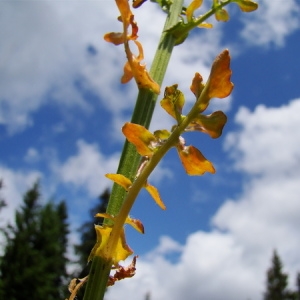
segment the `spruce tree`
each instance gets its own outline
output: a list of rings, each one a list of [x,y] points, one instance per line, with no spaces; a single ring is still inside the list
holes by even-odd
[[[272,262],[272,266],[271,267],[267,272],[267,289],[264,295],[264,300],[296,300],[298,295],[294,292],[288,290],[288,275],[283,272],[283,266],[281,261],[280,258],[275,250],[273,254]]]
[[[15,226],[8,225],[6,231],[6,245],[0,265],[0,274],[2,285],[2,298],[13,300],[39,300],[44,299],[51,300],[64,299],[63,290],[66,283],[66,266],[67,260],[65,256],[66,251],[68,230],[66,206],[63,201],[57,205],[49,203],[44,206],[40,204],[40,195],[38,182],[24,195],[23,204],[20,210],[15,213]]]

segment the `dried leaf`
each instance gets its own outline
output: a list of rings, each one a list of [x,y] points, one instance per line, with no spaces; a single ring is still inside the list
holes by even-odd
[[[193,146],[184,146],[183,149],[181,147],[177,147],[178,153],[184,168],[188,175],[202,175],[206,172],[215,173],[215,170],[211,162],[206,159],[198,149]]]
[[[144,187],[149,193],[157,204],[159,205],[161,209],[165,210],[166,208],[166,207],[161,198],[157,189],[153,186],[147,183],[146,183]]]
[[[161,106],[165,109],[167,113],[177,120],[178,124],[181,120],[182,116],[182,109],[184,105],[185,101],[184,95],[181,91],[177,89],[178,85],[176,83],[175,85],[168,87],[165,88],[164,98],[160,101]]]
[[[124,176],[125,175],[119,174],[106,174],[105,176],[109,179],[113,181],[124,188],[127,192],[132,184],[131,180]]]
[[[215,97],[218,98],[224,98],[230,95],[233,88],[233,84],[230,80],[232,72],[230,68],[230,58],[228,50],[224,50],[215,60],[212,66],[210,75],[207,84],[206,83],[207,89],[207,94],[210,99]]]
[[[192,21],[193,15],[195,10],[199,8],[202,4],[203,0],[193,0],[186,9],[186,14],[187,20],[188,22]]]
[[[135,145],[136,148],[138,153],[143,156],[147,156],[151,157],[152,156],[157,145],[157,140],[155,136],[143,126],[136,124],[127,122],[122,128],[122,132],[126,137],[128,141]]]
[[[208,134],[213,138],[218,138],[222,133],[223,128],[226,123],[227,119],[226,115],[221,111],[217,111],[207,116],[200,114],[190,123],[186,130],[187,131],[194,131],[194,130],[203,132]]]

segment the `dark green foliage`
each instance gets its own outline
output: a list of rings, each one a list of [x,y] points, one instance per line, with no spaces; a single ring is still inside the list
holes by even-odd
[[[265,294],[264,295],[264,300],[295,300],[299,299],[297,295],[297,292],[295,292],[288,290],[288,275],[284,273],[283,272],[282,268],[283,268],[281,260],[276,251],[275,250],[273,255],[272,262],[272,266],[267,272],[267,290]]]
[[[88,264],[88,258],[91,251],[96,241],[96,234],[94,226],[95,224],[100,225],[103,223],[103,218],[95,218],[96,213],[102,213],[106,211],[107,205],[109,200],[110,194],[109,190],[107,189],[98,197],[99,201],[95,207],[90,210],[90,215],[91,219],[80,227],[79,231],[81,235],[81,244],[75,246],[75,251],[79,256],[79,262],[82,271],[75,277],[82,278],[88,275],[89,273],[90,264]],[[77,295],[78,300],[79,299],[83,298],[84,290],[83,286]]]
[[[40,196],[39,189],[37,182],[24,196],[22,208],[15,213],[15,226],[8,226],[6,230],[7,244],[1,261],[0,268],[2,285],[3,299],[18,300],[42,300],[40,299],[54,300],[63,299],[66,294],[65,288],[67,275],[66,270],[67,259],[65,256],[67,245],[67,238],[68,230],[66,206],[64,202],[60,202],[57,206],[51,202],[43,206],[39,203]]]

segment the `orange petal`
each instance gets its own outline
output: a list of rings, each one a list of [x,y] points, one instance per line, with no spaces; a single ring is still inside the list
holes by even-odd
[[[207,83],[208,89],[208,98],[224,98],[230,95],[233,88],[233,84],[230,80],[232,72],[230,68],[230,56],[228,50],[224,50],[215,60],[212,66],[211,72]]]
[[[105,176],[124,188],[127,192],[132,184],[131,180],[124,176],[125,175],[119,174],[106,174]]]
[[[184,149],[177,148],[178,152],[180,158],[184,168],[188,175],[202,175],[206,172],[215,173],[215,170],[211,162],[206,159],[198,149],[192,146],[185,146]]]
[[[202,4],[203,0],[193,0],[189,5],[186,10],[186,14],[187,20],[188,22],[192,21],[193,15],[195,10],[199,8]]]
[[[159,205],[161,209],[165,210],[166,208],[165,204],[163,202],[157,189],[153,186],[147,183],[146,183],[144,187],[145,187],[145,188],[149,193],[157,204]]]
[[[156,137],[143,126],[137,124],[126,122],[122,129],[123,133],[126,137],[128,141],[135,145],[136,148],[138,153],[143,156],[152,156],[157,143],[157,141]]]
[[[129,224],[130,225],[134,228],[139,232],[143,234],[144,234],[144,227],[141,221],[137,219],[134,219],[128,216],[126,219],[125,223]]]

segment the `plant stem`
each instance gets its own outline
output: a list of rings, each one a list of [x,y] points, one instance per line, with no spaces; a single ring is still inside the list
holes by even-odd
[[[176,0],[172,5],[163,30],[158,46],[149,74],[153,79],[155,81],[161,86],[165,75],[172,51],[175,45],[175,38],[170,34],[164,31],[167,29],[175,25],[178,21],[178,16],[180,15],[182,8],[183,0]],[[140,89],[138,95],[134,111],[130,122],[142,125],[149,128],[158,95],[147,89]],[[140,156],[136,151],[135,147],[126,140],[123,149],[117,173],[123,175],[132,180],[136,173],[140,160]],[[107,212],[112,215],[117,215],[121,207],[125,196],[125,190],[116,184],[114,184],[112,190],[110,200],[108,205]]]
[[[150,72],[150,76],[161,86],[165,75],[172,51],[175,45],[175,38],[164,30],[175,25],[178,21],[178,17],[182,11],[183,0],[176,0],[172,5],[166,21]],[[109,274],[112,264],[112,260],[104,260],[103,258],[95,256],[93,259],[85,294],[84,296],[84,300],[102,300],[105,292]],[[139,124],[148,128],[150,124],[156,102],[158,96],[150,90],[140,89],[138,95],[136,105],[130,122]],[[123,149],[117,173],[122,174],[128,178],[133,179],[139,164],[140,156],[133,145],[127,142],[126,139]],[[123,200],[126,194],[123,188],[115,184],[114,184],[107,210],[109,214],[114,215],[118,214],[123,203]]]

